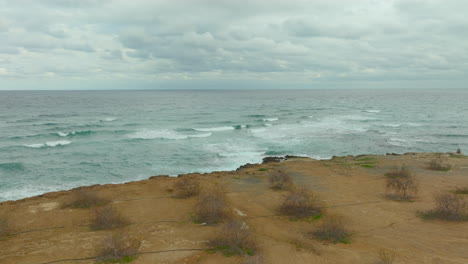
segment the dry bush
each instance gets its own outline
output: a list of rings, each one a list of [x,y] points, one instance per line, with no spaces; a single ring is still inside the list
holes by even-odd
[[[72,199],[66,202],[61,206],[64,208],[88,208],[97,206],[101,206],[109,203],[110,201],[106,199],[102,198],[98,196],[93,192],[85,190],[79,189],[81,190],[77,190],[73,191]]]
[[[198,201],[195,207],[195,213],[194,220],[199,223],[214,224],[219,222],[226,218],[228,215],[226,208],[226,198],[223,190],[212,188],[203,192],[199,196]]]
[[[249,228],[245,222],[236,219],[232,219],[224,225],[221,232],[219,236],[209,241],[208,245],[212,247],[217,251],[221,251],[225,255],[229,256],[234,255],[241,255],[250,256],[254,255],[257,248],[257,244]]]
[[[111,206],[104,206],[106,207],[96,208],[95,211],[95,215],[90,226],[92,230],[98,230],[111,229],[121,227],[129,224],[129,221],[123,217]]]
[[[452,166],[451,165],[446,163],[440,158],[436,158],[431,160],[427,163],[427,168],[431,170],[442,171],[446,171],[450,170]]]
[[[433,219],[438,219],[450,221],[468,221],[468,205],[464,199],[452,193],[442,193],[435,195],[434,199],[436,203],[436,207],[432,210],[424,212],[420,215],[424,218]]]
[[[394,263],[395,259],[395,254],[384,250],[380,250],[382,251],[379,251],[379,262],[378,260],[377,264],[390,264]]]
[[[385,177],[390,178],[408,178],[412,177],[411,172],[407,166],[403,165],[400,167],[396,167],[394,168],[390,171],[386,173],[385,172]]]
[[[245,257],[243,261],[242,260],[242,264],[261,264],[265,263],[262,255],[255,255],[253,256],[249,256]]]
[[[199,194],[200,190],[200,185],[198,180],[185,177],[178,179],[178,180],[174,185],[173,189],[175,190],[175,196],[181,198],[186,198],[194,196]]]
[[[292,183],[292,178],[287,174],[282,171],[278,170],[278,171],[272,173],[269,178],[270,186],[272,189],[279,190],[286,190],[291,188],[293,181]]]
[[[323,208],[317,196],[308,189],[304,187],[298,187],[289,191],[289,192],[285,197],[279,209],[279,211],[281,214],[293,217],[302,218],[318,215],[322,212]]]
[[[113,263],[127,263],[133,260],[137,256],[139,247],[140,247],[140,242],[130,238],[122,233],[113,233],[111,234],[103,240],[96,258],[98,262]]]
[[[455,191],[453,192],[456,194],[468,194],[468,187],[457,187]]]
[[[344,219],[340,216],[332,215],[326,218],[325,218],[323,223],[319,226],[317,230],[313,231],[311,234],[317,239],[329,241],[333,243],[338,243],[338,242],[346,244],[350,242],[349,237],[350,239],[350,233],[346,230]]]
[[[386,180],[386,198],[394,200],[408,200],[414,197],[417,193],[418,187],[414,178],[412,174],[409,169],[405,166],[401,166],[400,168],[396,168],[389,172],[385,174]]]
[[[10,227],[8,219],[4,216],[0,216],[0,237],[5,236],[7,236],[12,233],[11,231],[11,227]]]

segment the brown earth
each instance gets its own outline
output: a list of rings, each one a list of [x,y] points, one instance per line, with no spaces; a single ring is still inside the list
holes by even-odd
[[[351,263],[378,264],[381,250],[395,255],[395,263],[451,263],[456,264],[468,263],[468,222],[447,222],[439,220],[423,220],[416,215],[418,211],[433,208],[433,195],[441,191],[450,191],[458,187],[468,187],[468,157],[447,154],[409,153],[404,155],[375,155],[336,157],[330,160],[315,160],[307,158],[291,158],[285,161],[247,166],[232,172],[215,172],[207,174],[187,174],[182,177],[197,177],[203,186],[214,185],[222,186],[226,191],[229,207],[233,214],[243,219],[253,231],[264,259],[263,263]],[[123,184],[83,187],[97,192],[101,196],[111,200],[114,208],[131,221],[131,225],[121,228],[134,239],[141,241],[139,251],[144,252],[131,263],[184,263],[188,264],[201,263],[242,263],[245,259],[239,256],[226,257],[222,254],[207,251],[207,241],[221,231],[221,225],[209,226],[195,223],[191,220],[197,197],[185,199],[173,198],[172,188],[178,177],[152,177],[151,179]],[[86,264],[97,262],[94,258],[101,242],[110,231],[91,231],[89,227],[93,209],[62,209],[61,204],[70,199],[71,191],[62,191],[21,200],[0,203],[0,215],[7,216],[14,234],[0,238],[0,264],[79,263]],[[321,199],[327,208],[322,218],[314,221],[293,221],[277,214],[277,209],[287,191],[274,191],[269,188],[268,175],[278,169],[288,172],[296,185],[309,186]],[[384,173],[393,167],[406,164],[413,172],[419,184],[419,195],[411,202],[402,202],[387,200],[384,195],[385,187]],[[352,235],[350,244],[333,244],[316,240],[307,235],[331,214],[340,214],[344,216]],[[427,170],[424,165],[436,155],[440,155],[454,167],[448,172]]]

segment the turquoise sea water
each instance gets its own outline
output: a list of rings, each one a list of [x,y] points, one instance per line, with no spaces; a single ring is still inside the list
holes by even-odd
[[[232,170],[246,163],[260,162],[263,157],[270,155],[301,155],[324,159],[336,155],[372,153],[376,154],[413,152],[454,151],[459,148],[468,152],[468,90],[392,90],[229,91],[0,91],[0,200],[18,199],[51,191],[68,189],[84,185],[122,182],[143,179],[153,175],[167,174],[172,175],[191,172],[208,172],[216,170]]]

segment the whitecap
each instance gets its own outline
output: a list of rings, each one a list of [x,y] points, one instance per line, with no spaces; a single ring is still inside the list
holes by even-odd
[[[67,145],[72,143],[72,141],[63,140],[61,141],[51,141],[43,143],[33,144],[28,144],[22,146],[33,148],[37,148],[50,147],[62,146]]]
[[[196,128],[193,130],[204,132],[211,132],[226,131],[233,130],[236,128],[232,126],[222,126],[224,127],[219,127],[203,128]]]
[[[64,137],[68,136],[69,133],[59,132],[57,134],[62,137]]]
[[[265,122],[272,122],[277,121],[280,119],[278,118],[263,118],[265,119],[261,119]]]
[[[264,126],[269,127],[271,127],[273,125],[269,123],[265,123]]]
[[[189,138],[198,138],[209,137],[213,134],[209,132],[210,133],[196,134],[192,135],[188,135]]]
[[[130,138],[135,139],[154,139],[158,138],[165,139],[177,140],[182,139],[186,139],[189,137],[186,135],[184,135],[172,130],[167,129],[163,130],[146,130],[133,133],[127,136]]]
[[[377,113],[381,112],[381,110],[369,109],[368,110],[364,110],[365,112],[372,113]]]
[[[106,118],[100,121],[102,121],[111,122],[117,120],[117,118],[113,117],[110,117]]]

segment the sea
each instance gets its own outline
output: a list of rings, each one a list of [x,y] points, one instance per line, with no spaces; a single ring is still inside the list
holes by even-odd
[[[468,152],[468,89],[346,89],[312,90],[198,90],[116,91],[0,91],[0,201],[20,199],[52,191],[65,190],[85,185],[119,183],[144,179],[154,175],[176,175],[185,173],[233,170],[246,163],[257,163],[267,156],[295,155],[323,159],[345,155],[417,152],[454,152],[458,148]]]

